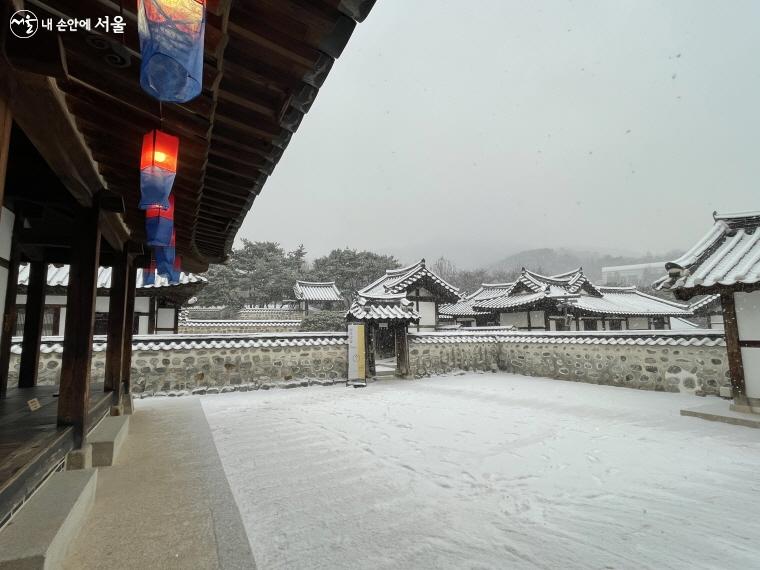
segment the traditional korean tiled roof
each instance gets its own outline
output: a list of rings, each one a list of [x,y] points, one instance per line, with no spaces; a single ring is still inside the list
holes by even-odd
[[[326,282],[311,282],[298,280],[293,288],[296,299],[307,301],[343,301],[343,298],[334,281]]]
[[[660,279],[654,284],[656,289],[682,290],[686,291],[691,290],[706,289],[717,286],[731,286],[739,284],[757,284],[760,280],[760,211],[723,214],[713,213],[714,223],[710,230],[688,251],[681,257],[664,265],[669,274]]]
[[[605,287],[599,286],[598,290],[602,293],[602,297],[580,296],[573,302],[573,306],[586,312],[592,313],[625,316],[664,316],[685,317],[693,314],[688,305],[660,298],[641,292],[635,286],[623,287]]]
[[[411,301],[405,298],[404,293],[392,295],[387,295],[377,298],[358,296],[352,303],[346,315],[347,320],[352,321],[400,322],[418,322],[420,318]]]
[[[266,348],[308,346],[335,346],[347,344],[347,335],[343,332],[330,333],[318,332],[280,332],[272,333],[191,334],[137,335],[133,337],[133,350],[165,351],[176,350],[227,348]],[[42,337],[41,353],[63,353],[63,336]],[[107,349],[106,336],[98,335],[93,338],[93,352],[101,352]],[[15,354],[21,354],[22,337],[13,337],[11,350]]]
[[[698,298],[689,304],[689,310],[696,314],[699,312],[707,311],[715,308],[720,309],[721,307],[720,294],[713,294],[711,295],[706,295]]]
[[[146,288],[175,287],[193,284],[204,284],[208,282],[206,278],[200,275],[182,272],[178,284],[169,283],[166,277],[156,276],[155,284],[147,285],[143,284],[143,269],[137,268],[136,289]],[[47,287],[52,288],[57,287],[64,288],[68,286],[70,266],[66,265],[58,266],[49,264],[47,275]],[[110,289],[111,283],[112,267],[99,267],[98,271],[97,284],[97,289]],[[28,287],[30,264],[20,264],[17,284],[22,287]]]
[[[503,296],[514,286],[514,282],[509,283],[489,284],[482,284],[480,288],[476,291],[457,303],[441,305],[439,308],[439,315],[443,317],[447,316],[452,317],[474,317],[480,315],[489,314],[488,311],[480,311],[473,308],[475,303]]]
[[[420,287],[424,287],[452,302],[458,302],[460,298],[460,293],[458,288],[450,284],[426,267],[424,258],[418,262],[405,268],[390,270],[386,270],[386,274],[359,291],[358,294],[367,297],[379,298],[385,296],[393,296]]]
[[[409,333],[409,343],[434,344],[465,343],[480,342],[505,343],[568,344],[607,345],[670,346],[725,346],[725,340],[722,332],[709,329],[702,329],[675,331],[668,330],[644,331],[545,331],[532,332],[520,331],[487,331],[479,329],[461,329],[457,331]]]
[[[523,269],[520,276],[511,287],[502,288],[498,294],[467,303],[470,309],[486,313],[516,310],[550,302],[559,307],[565,307],[586,313],[602,315],[631,316],[691,316],[692,313],[686,305],[648,295],[633,287],[606,287],[593,285],[583,273],[582,268],[552,276],[545,276]],[[462,306],[461,311],[467,310]],[[485,286],[478,293],[484,290]]]

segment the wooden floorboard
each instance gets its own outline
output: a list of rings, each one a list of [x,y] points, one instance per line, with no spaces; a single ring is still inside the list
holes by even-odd
[[[7,398],[0,401],[0,525],[36,488],[44,479],[65,457],[73,447],[73,430],[69,427],[57,427],[57,386],[39,386],[34,388],[9,389]],[[103,392],[102,384],[92,384],[91,389],[88,431],[109,411],[112,396]],[[42,406],[34,412],[29,409],[27,401],[36,397]]]

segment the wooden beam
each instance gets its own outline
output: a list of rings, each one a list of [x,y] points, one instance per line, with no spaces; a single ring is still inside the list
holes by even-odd
[[[5,294],[5,303],[2,322],[2,335],[0,339],[0,399],[6,398],[10,360],[11,341],[16,327],[16,303],[20,248],[18,241],[18,236],[23,225],[23,218],[17,211],[14,221],[6,289]]]
[[[28,388],[36,385],[37,379],[42,332],[44,319],[46,282],[48,266],[46,261],[32,261],[30,265],[29,284],[27,288],[23,339],[18,381],[18,388]]]
[[[739,338],[738,325],[733,292],[722,292],[720,296],[724,319],[724,332],[725,336],[731,382],[734,398],[737,403],[744,403],[746,400],[746,390],[740,342]]]
[[[129,256],[126,249],[121,253],[112,268],[109,298],[109,307],[106,358],[105,367],[104,390],[113,393],[113,406],[119,406],[121,401],[122,373],[123,367],[122,363],[124,343],[126,306],[127,302],[127,287]]]
[[[58,426],[73,426],[75,447],[82,448],[86,442],[86,431],[90,385],[90,376],[100,242],[99,218],[97,209],[87,209],[78,216],[74,241],[77,254],[71,261],[68,288],[66,320],[61,369],[58,409]]]
[[[123,345],[122,352],[122,369],[121,373],[122,393],[129,397],[131,392],[131,374],[132,342],[134,327],[134,312],[136,289],[136,284],[137,262],[133,259],[127,268],[126,292],[125,313],[125,323],[124,334],[122,340]]]

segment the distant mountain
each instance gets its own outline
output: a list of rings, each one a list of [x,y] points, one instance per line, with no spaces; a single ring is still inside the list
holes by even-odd
[[[548,275],[565,272],[579,267],[583,268],[586,275],[593,281],[601,281],[601,267],[623,265],[671,260],[680,256],[682,252],[672,251],[659,254],[648,253],[640,256],[627,256],[604,254],[599,252],[578,250],[563,248],[541,248],[521,251],[508,256],[487,267],[492,272],[506,272],[514,270],[519,270],[523,267],[532,271]]]

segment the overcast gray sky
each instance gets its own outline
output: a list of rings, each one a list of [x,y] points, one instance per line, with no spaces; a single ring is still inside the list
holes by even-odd
[[[638,253],[688,247],[709,228],[712,211],[760,210],[760,32],[760,1],[637,0],[516,1],[503,0],[379,0],[367,20],[360,24],[242,227],[238,238],[278,241],[290,249],[303,242],[312,258],[344,246],[394,253],[403,261],[446,255],[463,268],[489,263],[522,248],[567,247]]]

